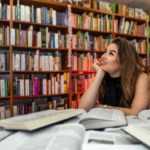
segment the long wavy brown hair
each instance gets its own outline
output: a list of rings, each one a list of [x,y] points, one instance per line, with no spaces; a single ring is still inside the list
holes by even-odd
[[[116,44],[118,48],[118,53],[119,61],[122,67],[121,72],[121,82],[123,94],[123,96],[121,100],[124,104],[125,106],[130,107],[131,107],[132,102],[135,94],[135,86],[140,73],[145,70],[145,68],[140,57],[135,48],[133,44],[131,44],[127,39],[120,37],[116,37],[118,38],[113,39],[111,43]],[[105,91],[107,85],[105,84],[105,80],[103,80],[101,85],[100,88],[100,94],[101,96],[104,95]]]

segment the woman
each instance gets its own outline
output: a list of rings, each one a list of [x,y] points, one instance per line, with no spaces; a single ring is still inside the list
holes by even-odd
[[[149,79],[148,75],[144,71],[144,67],[139,56],[134,47],[130,42],[123,38],[119,37],[114,39],[100,59],[95,62],[93,66],[96,72],[95,78],[92,83],[87,90],[80,99],[79,103],[79,107],[88,111],[89,110],[94,107],[101,107],[111,109],[116,109],[121,110],[127,115],[137,115],[141,110],[147,109],[149,102],[150,98],[149,89]],[[100,104],[96,104],[98,98]]]

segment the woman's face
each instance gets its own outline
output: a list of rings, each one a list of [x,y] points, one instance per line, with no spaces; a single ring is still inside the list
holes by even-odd
[[[100,62],[100,67],[112,77],[119,77],[120,75],[121,66],[119,60],[118,52],[118,48],[117,45],[112,43],[112,44],[109,45],[106,51],[99,60]]]

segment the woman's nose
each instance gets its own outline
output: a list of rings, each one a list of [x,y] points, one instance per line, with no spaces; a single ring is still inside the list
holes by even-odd
[[[102,54],[101,58],[105,58],[106,57],[106,53]]]

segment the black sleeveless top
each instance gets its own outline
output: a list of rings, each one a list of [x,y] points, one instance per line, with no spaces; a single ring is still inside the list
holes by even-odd
[[[122,100],[123,98],[123,93],[121,83],[121,79],[120,77],[114,78],[110,77],[107,73],[104,78],[105,78],[106,83],[106,87],[105,91],[104,96],[100,97],[100,100],[101,98],[103,104],[105,104],[113,106],[126,107]]]

